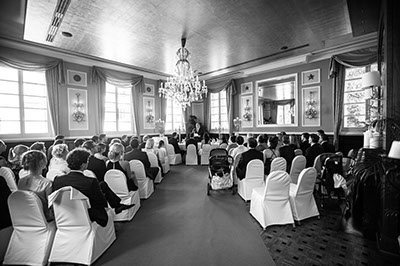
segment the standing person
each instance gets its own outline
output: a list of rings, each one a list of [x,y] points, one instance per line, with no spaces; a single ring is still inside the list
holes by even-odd
[[[54,215],[52,211],[48,206],[48,197],[52,192],[52,182],[48,179],[44,178],[41,174],[46,167],[47,161],[46,155],[41,151],[33,150],[27,152],[23,154],[21,162],[25,171],[26,170],[30,173],[19,180],[18,185],[18,190],[25,190],[34,192],[38,196],[41,201],[43,206],[43,210],[47,221],[50,221],[54,219]]]
[[[263,161],[263,153],[255,149],[257,145],[257,141],[253,138],[249,138],[247,142],[248,144],[249,149],[241,154],[240,159],[236,168],[237,177],[241,180],[245,178],[247,165],[251,160],[256,159]]]
[[[286,164],[287,168],[286,170],[288,174],[289,172],[290,174],[291,164],[295,156],[295,149],[294,147],[290,145],[290,140],[289,136],[285,135],[284,135],[282,140],[284,145],[279,148],[279,152],[280,156],[284,158],[286,160]]]
[[[100,226],[105,227],[108,221],[108,216],[105,208],[107,208],[109,204],[114,209],[116,214],[120,213],[124,210],[132,207],[136,204],[126,205],[120,204],[121,200],[108,186],[106,182],[99,182],[97,179],[85,176],[83,172],[86,168],[90,153],[84,149],[78,148],[68,153],[67,158],[68,167],[72,170],[66,175],[56,177],[53,182],[52,190],[55,191],[63,187],[71,186],[78,190],[88,198],[90,203],[90,208],[88,209],[88,213],[91,220],[99,224]]]
[[[305,154],[306,160],[306,167],[311,167],[314,165],[314,161],[316,157],[324,152],[324,150],[320,144],[318,143],[319,139],[318,135],[316,134],[311,134],[309,139],[310,145],[310,147],[306,150]]]
[[[302,150],[303,154],[304,156],[306,152],[306,151],[310,146],[309,139],[309,135],[310,137],[309,133],[305,132],[306,133],[302,133],[301,138],[300,149]]]
[[[143,163],[145,170],[146,176],[150,178],[150,179],[154,181],[158,173],[159,169],[158,167],[151,167],[150,161],[149,160],[147,154],[139,149],[139,141],[136,139],[132,139],[130,144],[132,148],[132,150],[124,155],[124,160],[129,162],[130,161],[135,159],[140,161]]]

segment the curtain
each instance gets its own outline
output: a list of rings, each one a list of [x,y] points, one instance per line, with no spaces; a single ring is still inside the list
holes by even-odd
[[[333,80],[334,104],[334,120],[336,124],[334,126],[334,146],[338,151],[339,143],[339,135],[342,128],[343,120],[343,109],[344,97],[345,75],[345,69],[348,67],[361,67],[369,65],[377,61],[377,46],[372,48],[368,48],[337,55],[332,56],[330,61],[329,70],[329,78]]]
[[[0,62],[10,67],[24,71],[45,71],[49,110],[54,134],[56,135],[60,134],[59,111],[59,95],[58,95],[60,84],[65,83],[63,60],[53,58],[41,55],[37,55],[22,51],[4,47],[0,47]]]
[[[227,111],[228,115],[229,131],[230,136],[233,132],[234,127],[233,122],[233,96],[237,94],[237,92],[235,84],[234,79],[230,79],[232,80],[217,82],[219,83],[215,83],[208,85],[208,93],[219,93],[222,91],[226,91]],[[211,115],[210,110],[211,102],[211,97],[207,97],[207,104],[206,113],[207,125],[210,130],[211,127]]]
[[[97,85],[99,93],[99,118],[100,122],[99,129],[99,133],[102,133],[104,131],[103,124],[104,126],[105,108],[105,86],[106,82],[114,86],[123,87],[130,87],[132,91],[132,98],[133,108],[132,117],[133,125],[132,131],[135,132],[139,137],[141,132],[139,114],[140,116],[140,93],[144,93],[144,80],[143,76],[134,74],[125,73],[93,66],[92,71],[92,83]]]

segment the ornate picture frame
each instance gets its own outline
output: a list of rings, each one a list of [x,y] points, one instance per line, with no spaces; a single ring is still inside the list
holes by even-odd
[[[312,86],[314,87],[310,87],[302,88],[302,125],[305,127],[319,127],[320,125],[321,114],[320,101],[321,103],[320,94],[320,86]]]
[[[302,86],[303,86],[320,83],[320,69],[315,69],[313,70],[305,71],[301,73],[302,81]]]
[[[79,130],[89,130],[88,111],[87,90],[84,89],[68,88],[68,123],[70,131]]]
[[[253,84],[252,82],[249,82],[241,84],[241,93],[242,95],[251,94],[253,93]]]
[[[67,84],[70,85],[83,87],[87,87],[87,73],[73,70],[67,70]]]
[[[145,95],[154,96],[155,94],[155,89],[154,85],[150,84],[145,84],[145,90],[143,94]]]
[[[241,127],[244,128],[249,127],[253,127],[254,116],[253,103],[253,99],[252,95],[247,95],[249,96],[242,96],[241,99],[240,103],[240,107],[241,113],[240,111],[241,116],[240,117],[242,121],[242,123]]]
[[[143,97],[143,119],[144,129],[154,129],[155,127],[155,102],[154,98],[148,97]]]

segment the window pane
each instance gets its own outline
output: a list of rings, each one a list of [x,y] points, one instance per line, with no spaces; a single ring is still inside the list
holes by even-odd
[[[130,101],[131,103],[130,98],[131,98],[130,95],[119,95],[118,98],[118,103],[124,103],[130,105]]]
[[[36,108],[47,109],[47,99],[42,97],[26,96],[24,96],[24,107],[27,108]]]
[[[18,83],[19,82],[9,81],[4,81],[0,80],[0,93],[11,94],[19,94]]]
[[[360,91],[362,92],[358,92],[346,93],[345,96],[344,103],[356,103],[365,102],[365,100],[364,91]]]
[[[124,88],[120,87],[122,88],[118,88],[118,93],[122,95],[131,95],[131,88]]]
[[[43,85],[34,84],[28,83],[24,83],[24,95],[42,96],[46,97],[47,95],[46,87]]]
[[[23,73],[23,81],[26,82],[41,84],[45,84],[45,72],[31,71],[22,71]]]
[[[116,113],[114,112],[106,112],[105,115],[105,121],[115,121],[116,119]]]
[[[109,132],[110,131],[116,131],[116,122],[111,122],[105,121],[104,126],[104,130]]]
[[[129,122],[120,122],[119,125],[119,131],[131,131],[131,123]]]
[[[106,103],[115,103],[116,101],[115,94],[113,93],[106,93],[106,97],[105,100],[106,98]]]
[[[129,113],[130,115],[131,111],[131,105],[129,104],[120,104],[119,102],[118,107],[118,111],[120,112]]]
[[[0,121],[7,120],[5,121],[16,120],[20,121],[20,113],[19,108],[0,108]]]
[[[366,125],[362,122],[365,121],[365,116],[345,116],[344,119],[344,126],[347,127],[363,127]]]
[[[131,114],[129,113],[121,113],[120,111],[119,116],[119,121],[121,121],[130,122],[131,120]]]
[[[362,68],[356,68],[346,69],[346,74],[345,79],[348,80],[348,79],[361,78],[362,75],[366,72],[365,67],[360,67]]]
[[[19,107],[19,99],[18,95],[0,95],[1,97],[0,106],[3,107]]]
[[[19,134],[21,133],[20,126],[20,122],[18,121],[8,121],[0,120],[0,134]]]
[[[365,103],[360,103],[362,104],[351,104],[345,105],[344,111],[344,115],[351,115],[355,116],[364,115],[365,113]]]
[[[16,69],[5,67],[0,67],[0,79],[3,80],[8,80],[17,81],[18,79],[18,70]]]
[[[361,79],[359,79],[355,80],[345,81],[345,90],[343,91],[347,92],[356,91],[360,91],[362,90],[361,85]]]
[[[48,131],[48,126],[47,122],[25,122],[25,133],[47,133]]]
[[[116,108],[115,103],[107,103],[106,102],[105,107],[106,112],[112,112],[110,111],[116,112]]]
[[[27,121],[47,121],[47,110],[39,109],[25,109],[24,113],[26,122]]]

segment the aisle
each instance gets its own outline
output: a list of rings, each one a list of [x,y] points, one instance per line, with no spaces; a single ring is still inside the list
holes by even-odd
[[[154,193],[149,199],[142,201],[142,206],[131,222],[117,223],[117,240],[94,265],[253,265],[275,265],[254,224],[245,204],[238,195],[232,195],[230,191],[212,191],[211,197],[206,195],[207,170],[206,166],[196,166],[192,167],[180,165],[171,167],[171,171],[156,188]]]

